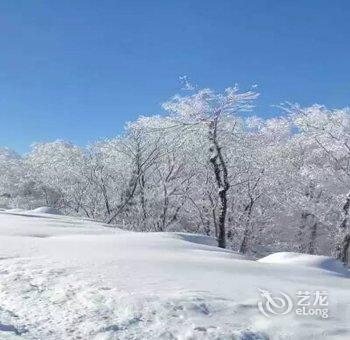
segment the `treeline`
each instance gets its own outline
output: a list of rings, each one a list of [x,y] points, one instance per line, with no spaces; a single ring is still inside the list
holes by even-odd
[[[281,117],[264,119],[251,115],[247,119],[240,112],[253,109],[251,105],[257,95],[252,92],[240,93],[237,88],[230,88],[220,94],[205,88],[190,95],[176,96],[163,105],[166,112],[164,116],[141,117],[135,122],[128,124],[122,136],[96,143],[84,148],[62,141],[35,144],[31,152],[22,158],[4,148],[0,154],[0,193],[3,206],[31,209],[43,205],[56,208],[67,214],[75,214],[99,220],[131,230],[144,231],[182,231],[207,234],[218,238],[219,246],[232,248],[243,253],[265,254],[271,251],[282,250],[337,256],[345,263],[349,263],[350,231],[349,221],[350,197],[350,113],[348,109],[332,110],[316,105],[305,109],[292,104],[281,108]]]

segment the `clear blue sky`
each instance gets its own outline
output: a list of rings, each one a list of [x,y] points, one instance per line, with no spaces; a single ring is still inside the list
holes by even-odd
[[[0,146],[12,147],[21,153],[27,151],[31,142],[64,139],[83,145],[103,137],[111,137],[120,133],[125,122],[136,118],[138,114],[161,113],[159,104],[180,90],[178,77],[185,74],[201,87],[223,88],[238,82],[243,89],[257,83],[262,96],[258,102],[257,112],[262,115],[273,115],[270,105],[286,101],[298,102],[304,105],[319,103],[332,107],[350,106],[350,1],[346,0],[250,0],[219,0],[215,1],[197,0],[49,0],[0,0]]]

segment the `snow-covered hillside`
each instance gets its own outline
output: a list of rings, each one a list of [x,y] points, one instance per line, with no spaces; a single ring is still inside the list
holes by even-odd
[[[0,211],[0,339],[235,339],[350,339],[350,279],[346,270],[328,258],[287,254],[275,254],[257,261],[217,248],[213,239],[202,236],[177,233],[136,233],[121,231],[93,221],[45,213],[40,210],[29,212],[17,210],[9,212]],[[308,315],[297,315],[293,309],[286,315],[265,316],[258,310],[258,302],[262,300],[261,291],[269,292],[274,296],[281,296],[281,292],[290,297],[295,304],[297,291],[327,292],[329,313],[328,318]]]

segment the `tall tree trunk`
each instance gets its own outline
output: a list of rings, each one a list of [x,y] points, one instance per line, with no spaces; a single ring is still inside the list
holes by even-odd
[[[350,228],[349,221],[350,199],[350,192],[346,197],[345,203],[343,207],[343,211],[344,217],[340,226],[342,237],[340,241],[338,242],[337,247],[337,258],[341,261],[346,265],[349,265],[350,241]]]
[[[350,243],[350,233],[347,233],[342,239],[342,240],[339,247],[338,258],[340,260],[347,266],[349,265],[350,261],[349,262]]]
[[[301,222],[299,226],[297,235],[298,243],[298,251],[302,253],[306,253],[306,249],[304,241],[305,235],[305,229],[306,231],[308,213],[304,211],[304,212],[301,213]]]
[[[119,214],[123,212],[134,196],[135,192],[137,187],[138,181],[137,179],[133,179],[130,181],[129,188],[126,198],[125,197],[124,201],[117,209],[115,213],[107,220],[107,224],[111,224],[116,218]]]
[[[143,230],[144,232],[147,228],[147,212],[146,208],[145,189],[145,177],[143,173],[140,177],[140,184],[139,182],[140,188],[140,200],[142,211],[142,218],[143,216],[142,225]]]
[[[221,248],[226,248],[226,230],[225,226],[227,210],[227,200],[226,191],[222,190],[220,192],[219,190],[220,202],[219,212],[218,223],[218,229],[219,233],[218,238],[218,246]]]
[[[254,203],[254,201],[251,197],[249,204],[248,203],[244,210],[247,212],[247,219],[246,221],[244,233],[240,248],[240,253],[246,253],[248,246],[249,237],[251,233],[250,232],[250,225],[251,215]]]
[[[247,250],[248,246],[249,232],[249,230],[247,226],[244,231],[243,239],[242,240],[239,251],[240,253],[245,254]]]
[[[102,175],[101,178],[101,183],[102,183],[101,187],[104,200],[106,211],[107,213],[107,217],[109,217],[111,213],[111,211],[108,196],[106,187],[103,180]]]
[[[226,231],[225,226],[227,211],[227,192],[229,188],[228,173],[226,163],[222,154],[221,148],[218,141],[217,136],[217,126],[218,120],[214,119],[210,124],[209,128],[210,154],[210,162],[213,167],[215,178],[218,190],[219,200],[218,225],[218,246],[222,248],[226,248]]]
[[[299,245],[298,246],[298,250],[302,253],[315,254],[316,248],[315,250],[317,236],[318,224],[317,220],[314,214],[304,211],[301,215],[301,223],[299,227],[298,236]]]
[[[310,239],[308,247],[308,253],[312,255],[314,255],[316,252],[315,245],[316,247],[317,230],[318,224],[316,220],[314,219],[313,223],[311,224],[310,231]]]
[[[165,182],[163,185],[163,202],[162,213],[161,213],[158,225],[158,231],[165,231],[166,226],[166,222],[168,209],[169,203],[168,192]]]

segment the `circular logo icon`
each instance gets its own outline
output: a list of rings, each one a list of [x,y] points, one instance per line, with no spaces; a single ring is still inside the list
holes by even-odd
[[[293,302],[291,298],[287,294],[280,291],[278,296],[273,296],[271,292],[267,291],[268,290],[259,289],[259,292],[262,298],[258,303],[258,308],[261,313],[267,317],[270,317],[276,315],[286,315],[292,310],[293,306]]]

